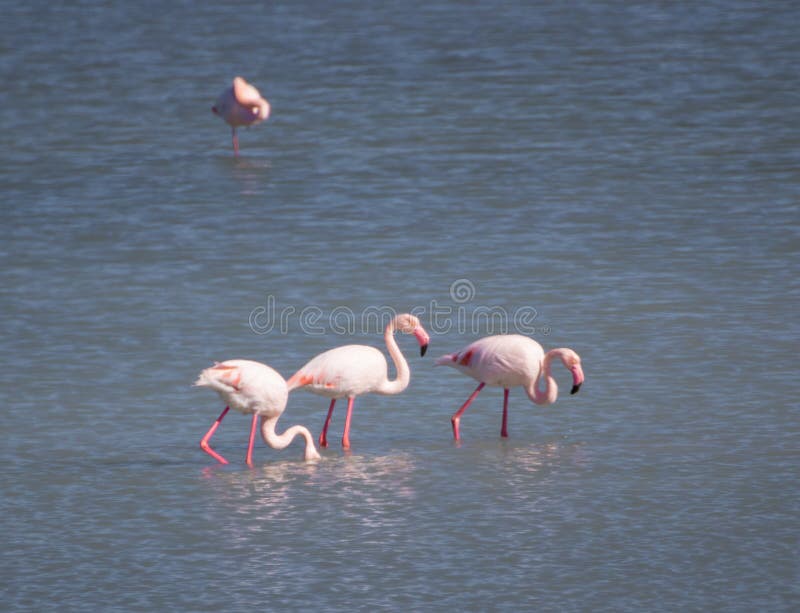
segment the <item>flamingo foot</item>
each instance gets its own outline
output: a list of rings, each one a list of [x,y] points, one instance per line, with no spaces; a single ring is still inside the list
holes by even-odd
[[[232,140],[235,158],[239,156],[239,149],[238,136],[235,128],[232,128]]]
[[[252,468],[253,464],[252,457],[258,416],[255,412],[253,415],[250,435],[249,437],[248,450],[246,456],[246,463],[248,467]]]
[[[350,449],[350,443],[349,434],[352,416],[353,407],[354,401],[354,397],[349,397],[348,400],[347,414],[346,415],[343,435],[342,442],[342,447],[345,451]]]
[[[319,443],[321,447],[328,448],[327,436],[327,432],[331,421],[332,415],[336,401],[335,397],[330,403],[329,408],[324,424],[323,428],[319,436]]]
[[[459,426],[460,418],[452,417],[451,422],[453,431],[454,441],[460,441],[460,437]]]
[[[454,438],[456,442],[460,441],[459,427],[460,417],[474,400],[485,385],[485,382],[480,382],[477,387],[470,396],[459,409],[451,418],[451,421],[453,429]]]
[[[228,464],[228,461],[222,456],[213,450],[210,445],[209,442],[214,433],[219,426],[222,420],[229,411],[229,407],[226,407],[212,425],[200,442],[201,449],[222,464]]]
[[[205,452],[211,456],[215,459],[222,465],[230,463],[222,456],[213,450],[207,442],[201,441],[200,448]]]
[[[508,419],[508,405],[509,389],[504,387],[504,399],[502,420],[501,431],[501,437],[508,438],[508,431],[507,427]]]

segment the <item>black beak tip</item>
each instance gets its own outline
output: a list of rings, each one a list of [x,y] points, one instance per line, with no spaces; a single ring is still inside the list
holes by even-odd
[[[570,393],[573,394],[577,393],[579,390],[581,386],[580,382],[579,384],[573,386]]]
[[[424,356],[426,353],[428,346],[428,344],[426,344],[420,346],[420,356]]]

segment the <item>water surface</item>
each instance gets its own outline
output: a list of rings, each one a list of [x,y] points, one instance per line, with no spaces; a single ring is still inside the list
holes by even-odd
[[[0,584],[5,610],[307,609],[342,610],[794,610],[798,605],[799,432],[796,378],[800,169],[798,70],[800,12],[789,3],[712,2],[697,6],[588,2],[550,7],[438,1],[383,7],[370,3],[103,5],[60,6],[38,2],[6,8],[2,25],[0,296],[3,406]],[[218,467],[196,445],[222,408],[215,396],[190,385],[212,361],[240,357],[267,362],[286,376],[323,349],[350,342],[383,345],[378,328],[361,330],[359,315],[379,307],[420,311],[433,336],[429,355],[452,352],[500,323],[475,317],[476,309],[534,314],[527,331],[546,347],[569,346],[581,354],[587,379],[580,393],[537,408],[518,390],[511,391],[510,439],[499,438],[502,393],[486,388],[462,419],[462,445],[453,444],[449,420],[475,383],[418,355],[410,337],[399,340],[411,363],[412,383],[402,396],[359,398],[354,412],[351,455],[339,449],[344,406],[338,409],[321,463],[303,464],[300,442],[279,453],[259,443],[253,470],[243,466],[249,420],[228,416],[213,442],[232,464]],[[232,157],[229,129],[209,112],[215,97],[236,73],[255,83],[274,107],[269,121],[240,135],[242,157]],[[303,423],[318,433],[328,401],[298,391],[279,424]],[[287,328],[253,329],[250,315],[272,303]],[[339,334],[336,313],[353,313],[354,333]],[[570,374],[558,371],[563,392]]]

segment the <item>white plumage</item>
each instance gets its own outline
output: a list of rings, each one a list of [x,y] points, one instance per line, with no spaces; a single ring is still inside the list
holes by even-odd
[[[371,392],[382,394],[397,394],[406,389],[410,380],[410,369],[394,338],[395,331],[415,335],[423,356],[429,343],[429,337],[418,318],[410,314],[399,314],[388,324],[384,332],[384,337],[388,350],[397,370],[397,377],[393,380],[388,379],[388,365],[383,353],[374,347],[362,345],[348,345],[334,348],[316,356],[294,374],[288,381],[289,390],[303,387],[314,393],[332,399],[319,440],[321,447],[327,447],[327,433],[336,399],[349,398],[342,442],[343,449],[350,449],[349,433],[354,397]]]
[[[536,341],[521,335],[510,334],[485,337],[475,341],[458,352],[444,355],[436,360],[436,364],[450,366],[480,382],[477,388],[451,419],[455,441],[460,439],[459,425],[461,416],[485,385],[504,387],[504,400],[501,436],[507,437],[508,397],[510,387],[522,386],[531,400],[537,404],[547,404],[555,402],[558,392],[558,386],[551,373],[551,361],[557,358],[573,373],[572,395],[578,391],[584,379],[580,358],[576,352],[567,348],[552,349],[546,353]],[[545,380],[545,388],[541,391],[540,382],[543,376]]]
[[[298,435],[304,436],[306,443],[305,460],[315,460],[320,458],[309,430],[302,426],[292,426],[280,435],[276,434],[275,429],[277,421],[285,409],[288,398],[288,387],[282,376],[269,366],[258,362],[247,360],[229,360],[215,365],[202,371],[195,384],[215,390],[227,406],[202,439],[200,445],[202,449],[221,463],[226,464],[227,460],[210,447],[209,440],[230,408],[253,416],[246,460],[247,464],[252,466],[252,455],[257,419],[261,417],[261,435],[266,444],[275,449],[284,449]]]

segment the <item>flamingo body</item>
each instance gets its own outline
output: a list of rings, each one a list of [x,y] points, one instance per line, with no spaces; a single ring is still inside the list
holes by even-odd
[[[576,394],[584,380],[580,357],[573,350],[566,348],[553,349],[545,353],[537,341],[521,335],[495,335],[476,340],[458,352],[444,355],[436,360],[436,364],[450,366],[480,382],[478,387],[451,419],[455,441],[460,440],[459,424],[461,416],[485,385],[504,387],[503,419],[500,436],[507,437],[508,398],[509,388],[521,386],[532,401],[537,404],[549,404],[555,402],[558,392],[558,386],[551,373],[551,361],[557,358],[572,372],[573,378],[572,394]],[[539,389],[542,377],[546,381],[544,390]]]
[[[247,127],[255,125],[267,119],[271,108],[269,102],[261,96],[260,92],[243,78],[239,76],[235,77],[231,86],[227,88],[220,94],[211,110],[231,126],[234,152],[238,156],[238,139],[236,131],[237,127]]]
[[[201,448],[222,463],[226,464],[227,460],[212,449],[209,444],[211,437],[230,408],[253,416],[246,460],[248,465],[252,465],[252,453],[257,419],[261,418],[261,429],[262,437],[269,446],[279,450],[288,446],[295,436],[300,435],[306,439],[305,460],[320,459],[309,430],[302,426],[292,426],[282,435],[276,435],[275,430],[276,422],[285,410],[288,398],[288,387],[282,376],[269,366],[258,362],[247,360],[229,360],[215,365],[202,371],[195,385],[210,388],[216,391],[227,406],[201,441]]]
[[[319,441],[321,446],[327,447],[327,433],[336,399],[348,398],[348,406],[342,441],[343,448],[350,449],[349,432],[353,405],[355,397],[372,392],[386,395],[402,393],[410,382],[410,373],[408,365],[394,338],[395,331],[414,334],[424,355],[430,338],[415,315],[402,314],[395,317],[384,330],[384,339],[397,371],[397,378],[389,381],[387,361],[382,352],[373,347],[362,345],[346,345],[326,351],[313,358],[293,375],[287,382],[290,391],[297,388],[305,388],[314,393],[332,399]]]
[[[473,378],[488,385],[508,388],[526,385],[532,376],[536,376],[544,357],[544,352],[541,346],[534,340],[521,335],[497,335],[478,339],[457,353],[445,355],[435,361],[437,365],[448,365]]]
[[[288,388],[282,376],[269,366],[255,361],[235,359],[219,363],[202,371],[195,385],[209,387],[218,393],[225,404],[231,408],[244,414],[255,414],[271,417],[282,415],[288,400]]]
[[[388,382],[388,364],[382,352],[371,346],[353,344],[334,348],[317,355],[298,371],[290,380],[290,386],[299,383],[315,394],[334,399],[356,396],[371,392],[380,393],[390,393],[383,390],[382,383]]]

